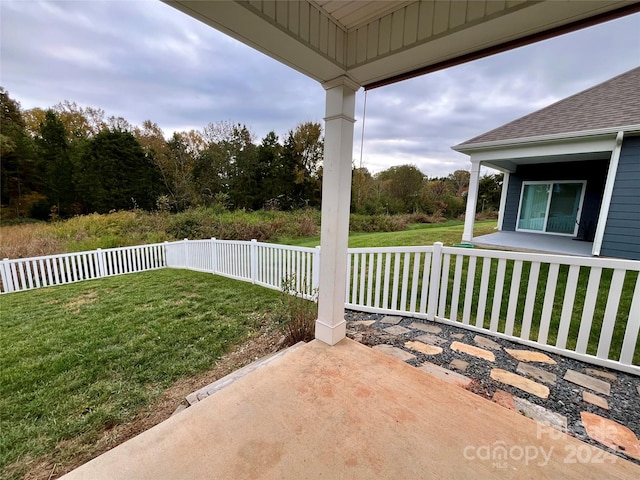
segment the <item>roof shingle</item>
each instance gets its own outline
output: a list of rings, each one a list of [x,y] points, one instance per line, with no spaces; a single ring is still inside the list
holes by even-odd
[[[602,83],[490,131],[463,142],[459,146],[489,142],[540,136],[627,126],[640,124],[640,66]]]

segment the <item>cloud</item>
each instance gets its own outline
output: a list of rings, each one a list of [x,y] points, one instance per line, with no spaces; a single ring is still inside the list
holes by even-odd
[[[178,130],[201,129],[210,122],[229,121],[246,124],[260,139],[273,129],[280,137],[303,121],[321,122],[324,114],[324,89],[316,82],[159,1],[36,1],[4,0],[0,4],[0,45],[1,83],[25,109],[36,107],[46,108],[66,99],[82,105],[103,108],[108,115],[122,116],[136,125],[150,118],[168,133]],[[457,169],[469,167],[468,158],[450,147],[637,66],[640,62],[630,46],[640,47],[640,13],[505,53],[368,92],[363,156],[364,166],[375,172],[404,163],[416,164],[428,176],[443,176]],[[360,91],[357,98],[353,159],[359,164],[364,94]]]

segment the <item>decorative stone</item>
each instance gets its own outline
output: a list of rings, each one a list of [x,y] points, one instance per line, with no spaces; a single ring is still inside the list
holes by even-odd
[[[570,382],[595,391],[609,396],[611,387],[609,383],[589,376],[573,370],[568,369],[563,379]]]
[[[464,338],[465,335],[461,333],[450,334],[451,337],[459,340]]]
[[[514,398],[515,409],[522,414],[544,425],[549,426],[563,432],[567,432],[567,418],[564,416],[549,410],[541,406],[532,403],[524,399],[517,397]]]
[[[442,332],[442,331],[441,327],[434,325],[429,324],[420,322],[413,322],[410,326],[411,328],[415,329],[434,334],[438,334]]]
[[[527,376],[539,381],[553,385],[555,385],[557,377],[554,373],[548,372],[542,369],[526,363],[520,362],[517,367],[517,373]]]
[[[500,350],[501,346],[497,343],[485,337],[478,335],[477,334],[474,338],[474,342],[479,346],[482,348],[493,350]]]
[[[450,364],[449,366],[454,369],[458,370],[462,372],[466,371],[467,367],[468,367],[469,363],[463,360],[459,359],[454,359]]]
[[[456,341],[452,343],[450,348],[453,350],[468,354],[489,361],[494,362],[495,358],[494,353],[480,348]]]
[[[640,396],[640,385],[639,385],[635,388],[637,388],[637,391]]]
[[[417,368],[423,371],[440,379],[459,386],[466,388],[470,384],[472,380],[465,376],[455,372],[449,370],[439,366],[432,363],[427,362]]]
[[[597,406],[605,410],[609,410],[608,401],[605,399],[589,392],[584,391],[583,394],[583,401]]]
[[[586,368],[585,371],[587,375],[594,375],[603,378],[605,378],[611,381],[615,381],[617,380],[617,376],[615,374],[591,368]]]
[[[629,428],[618,423],[589,412],[581,412],[581,419],[587,433],[592,439],[608,447],[623,453],[637,460],[640,460],[640,442],[634,433]]]
[[[491,371],[490,375],[493,380],[513,386],[543,399],[547,399],[549,395],[549,388],[541,384],[515,374],[501,369],[494,368]]]
[[[369,326],[375,323],[375,320],[362,320],[358,321],[355,321],[349,322],[349,325],[354,326]]]
[[[551,364],[556,364],[556,362],[547,355],[541,352],[526,350],[522,350],[504,349],[507,353],[517,360],[523,362],[535,362]]]
[[[376,345],[372,347],[374,349],[398,359],[402,361],[406,361],[411,360],[416,358],[414,355],[399,348],[390,345],[384,344],[379,344],[381,345]]]
[[[416,341],[417,340],[427,344],[434,345],[440,345],[445,344],[448,342],[447,340],[432,334],[427,333],[416,337]]]
[[[396,325],[402,320],[402,317],[396,316],[385,316],[378,322],[382,323]]]
[[[401,326],[397,325],[393,325],[382,330],[386,332],[393,335],[402,335],[410,332],[411,330]]]
[[[419,352],[428,355],[436,355],[442,353],[443,349],[440,347],[432,345],[428,345],[418,341],[405,342],[404,346],[408,348]]]
[[[494,402],[502,406],[511,410],[515,410],[514,396],[511,394],[503,390],[496,390],[492,398]]]

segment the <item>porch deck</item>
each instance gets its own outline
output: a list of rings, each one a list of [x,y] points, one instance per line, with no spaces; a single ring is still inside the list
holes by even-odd
[[[619,479],[640,478],[640,467],[553,430],[458,387],[435,378],[405,363],[345,338],[333,348],[317,340],[293,350],[175,416],[66,475],[64,479],[173,479],[177,478],[280,479],[303,479],[440,478],[453,479],[514,478]]]
[[[571,237],[536,233],[507,231],[498,232],[473,238],[471,243],[479,247],[500,248],[517,251],[549,253],[579,256],[592,256],[593,242],[575,240]]]

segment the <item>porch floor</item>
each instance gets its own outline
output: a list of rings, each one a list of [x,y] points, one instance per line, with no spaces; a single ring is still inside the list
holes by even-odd
[[[556,254],[579,256],[592,256],[593,242],[574,240],[572,237],[524,232],[504,231],[494,233],[473,238],[472,243],[478,247],[501,248],[518,251],[551,253]]]
[[[467,479],[512,478],[621,479],[640,478],[640,467],[555,431],[551,434],[532,420],[427,374],[403,362],[346,338],[333,348],[316,340],[293,350],[135,438],[113,449],[63,477],[67,479],[173,479],[177,478],[274,479],[319,479],[424,478]],[[506,448],[502,460],[488,458],[500,445]],[[577,458],[600,459],[593,462],[575,463]]]

